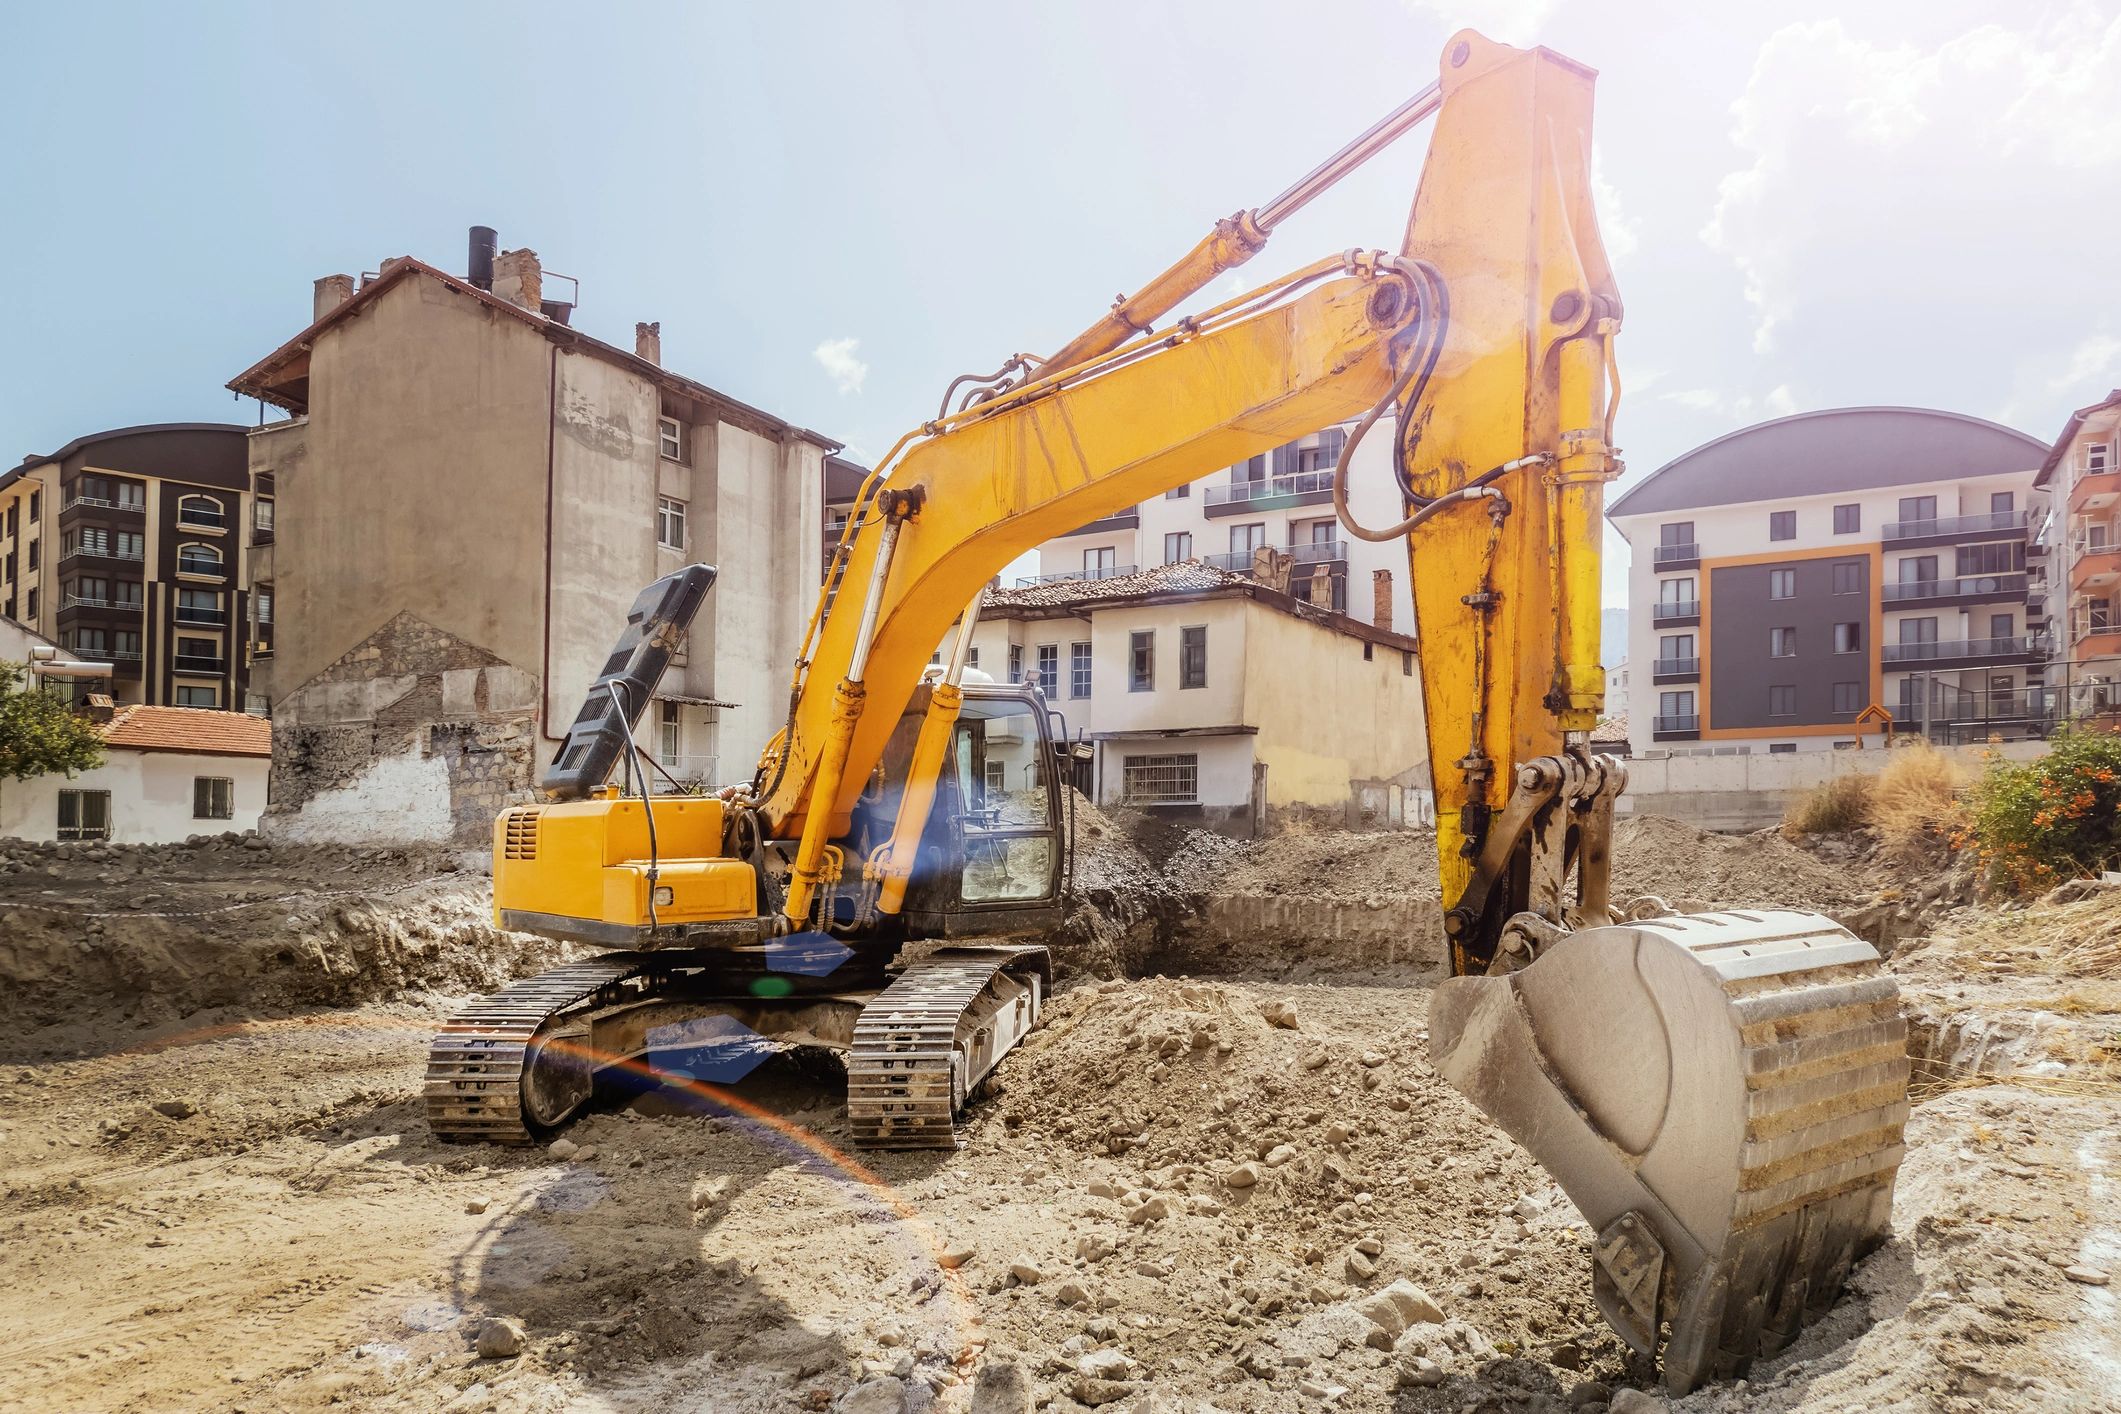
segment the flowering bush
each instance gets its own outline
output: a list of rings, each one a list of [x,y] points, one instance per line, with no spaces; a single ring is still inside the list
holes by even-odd
[[[2057,733],[2046,755],[2025,763],[1994,762],[1974,790],[1967,822],[1953,837],[1954,846],[1975,848],[1989,886],[2020,894],[2037,892],[2062,881],[2121,866],[2121,733],[2105,730],[2076,730]]]

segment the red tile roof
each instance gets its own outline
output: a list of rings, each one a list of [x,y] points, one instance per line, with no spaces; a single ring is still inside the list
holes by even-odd
[[[120,708],[102,732],[110,746],[136,750],[181,752],[217,755],[269,757],[271,753],[271,725],[268,719],[245,713],[167,706],[132,705]]]

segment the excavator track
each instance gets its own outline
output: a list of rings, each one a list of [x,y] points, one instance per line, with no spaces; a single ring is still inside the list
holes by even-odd
[[[537,1137],[524,1105],[523,1080],[537,1034],[568,1013],[601,1005],[615,987],[638,975],[653,962],[652,954],[619,952],[564,965],[519,981],[498,992],[473,1001],[453,1015],[431,1042],[423,1092],[430,1131],[445,1141],[530,1145]]]
[[[847,1063],[849,1120],[857,1147],[887,1149],[958,1148],[962,1141],[957,1119],[969,1091],[1035,1022],[1045,993],[1042,980],[1046,950],[1037,947],[948,948],[910,964],[860,1013]]]

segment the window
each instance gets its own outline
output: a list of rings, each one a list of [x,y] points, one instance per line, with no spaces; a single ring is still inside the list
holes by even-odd
[[[59,840],[104,840],[110,837],[110,809],[111,793],[107,791],[62,789],[58,793],[58,813],[57,832]]]
[[[1770,653],[1772,657],[1794,657],[1796,653],[1795,627],[1771,627],[1770,634]]]
[[[115,630],[112,635],[112,651],[114,656],[130,661],[140,657],[140,633],[136,630]]]
[[[1116,568],[1116,550],[1111,546],[1084,550],[1084,576],[1089,579],[1100,579],[1112,576]]]
[[[1903,584],[1935,582],[1938,576],[1938,557],[1933,555],[1907,557],[1900,560],[1898,567],[1899,580]]]
[[[1295,448],[1293,469],[1297,474],[1329,472],[1335,468],[1346,439],[1345,431],[1337,427],[1327,429],[1320,433],[1316,445]]]
[[[1861,528],[1861,503],[1837,504],[1833,508],[1833,533],[1837,535],[1859,533]]]
[[[1795,597],[1795,571],[1791,569],[1778,569],[1769,571],[1769,590],[1771,599],[1790,599]]]
[[[254,592],[253,598],[256,622],[262,625],[270,625],[273,621],[273,606],[274,590],[269,586],[260,586]]]
[[[177,707],[214,708],[218,706],[218,688],[213,686],[178,685],[175,690]]]
[[[1006,793],[1006,765],[1003,761],[990,759],[985,763],[984,774],[984,782],[989,795],[1000,795]]]
[[[176,641],[176,653],[179,671],[185,671],[187,662],[198,668],[218,671],[221,660],[221,650],[217,641],[209,638],[186,636],[179,636]]]
[[[1143,804],[1190,804],[1198,802],[1198,758],[1196,754],[1128,755],[1123,758],[1123,790],[1125,798],[1131,802]]]
[[[33,626],[38,618],[38,590],[34,587],[27,591],[26,602],[27,618]]]
[[[2012,573],[2023,569],[2023,541],[2015,543],[2001,542],[1955,547],[1955,572],[1959,575],[1992,575]]]
[[[113,553],[117,558],[133,560],[144,560],[144,536],[142,532],[121,530],[115,533],[113,544]],[[220,562],[218,551],[213,551],[216,573]],[[182,550],[180,546],[180,560]]]
[[[217,625],[226,621],[221,607],[221,595],[219,591],[179,588],[174,616],[177,622],[186,624]]]
[[[1659,693],[1659,716],[1664,719],[1686,718],[1693,716],[1695,695],[1691,689]]]
[[[674,417],[658,417],[659,439],[659,454],[661,458],[675,462],[682,460],[683,442],[683,425]]]
[[[657,512],[657,541],[662,548],[681,551],[686,548],[686,530],[687,508],[683,501],[659,496]]]
[[[27,560],[27,568],[33,571],[39,567],[41,543],[41,539],[33,539],[28,543]],[[100,540],[101,531],[96,532]]]
[[[1183,689],[1205,688],[1207,675],[1207,626],[1187,626],[1181,628],[1181,662],[1179,687]]]
[[[1154,630],[1139,630],[1129,634],[1129,692],[1154,691]]]
[[[1835,682],[1832,687],[1833,710],[1838,715],[1854,714],[1863,710],[1863,693],[1862,684],[1858,682]]]
[[[1843,622],[1834,624],[1833,641],[1833,651],[1838,654],[1851,654],[1861,652],[1863,647],[1863,626],[1861,622]]]
[[[5,535],[13,538],[18,532],[18,518],[19,502],[11,502],[8,506],[5,523]]]
[[[1659,660],[1664,661],[1682,661],[1695,658],[1695,636],[1691,634],[1664,635],[1659,642]]]
[[[108,555],[110,543],[108,530],[98,527],[78,527],[67,534],[62,547],[63,554],[70,555],[75,554]],[[29,567],[36,568],[36,541],[31,541]]]
[[[1074,699],[1085,699],[1091,696],[1092,686],[1092,645],[1086,641],[1070,644],[1070,697]]]
[[[1036,679],[1040,692],[1048,698],[1057,697],[1059,688],[1058,673],[1058,644],[1042,644],[1036,646]]]
[[[78,603],[98,606],[107,605],[110,601],[109,581],[99,577],[83,576],[66,583],[64,603],[71,604]]]
[[[178,572],[200,575],[219,576],[223,573],[223,555],[216,546],[194,543],[178,546]]]
[[[2111,444],[2101,443],[2091,443],[2086,445],[2085,474],[2090,475],[2103,474],[2113,468]],[[10,517],[10,532],[14,525]]]
[[[1176,563],[1192,558],[1192,536],[1190,532],[1171,532],[1164,535],[1163,563],[1168,564]]]
[[[1691,577],[1668,579],[1659,581],[1659,602],[1664,605],[1671,606],[1693,603],[1695,599],[1695,580]]]
[[[41,490],[32,490],[29,501],[28,517],[34,526],[40,516]]]
[[[1185,499],[1190,496],[1191,483],[1185,483],[1164,492],[1165,500]]]
[[[1938,618],[1930,617],[1902,619],[1899,623],[1899,641],[1902,645],[1921,644],[1932,644],[1937,642]]]
[[[1989,637],[1993,640],[2011,639],[2014,635],[2015,617],[2011,613],[1996,613],[1989,616]]]
[[[970,648],[968,654],[968,666],[974,669],[978,669],[980,665],[980,649],[975,645]]]
[[[1792,510],[1771,512],[1770,517],[1770,539],[1774,541],[1792,540],[1796,538],[1796,512]]]
[[[220,528],[226,525],[225,507],[217,498],[196,494],[179,496],[177,518],[179,525],[191,527]]]
[[[1864,563],[1860,561],[1840,561],[1833,564],[1833,593],[1838,594],[1858,594],[1863,592],[1865,585]]]
[[[1768,711],[1770,716],[1795,716],[1795,685],[1770,685],[1768,692]]]
[[[1794,754],[1797,749],[1796,743],[1771,743],[1768,748],[1769,754]]]
[[[72,647],[77,653],[100,655],[107,651],[108,646],[105,631],[101,628],[81,627],[74,630],[72,636]]]
[[[1402,650],[1401,658],[1402,662],[1402,675],[1408,677],[1413,676],[1414,660],[1415,656],[1413,652],[1408,650]]]
[[[2112,625],[2111,602],[2108,598],[2089,598],[2086,603],[2086,615],[2087,633],[2102,633],[2110,631]]]
[[[1267,475],[1267,457],[1263,454],[1250,458],[1245,462],[1232,467],[1231,472],[1232,485],[1240,486],[1263,482]]]
[[[1023,656],[1023,647],[1019,644],[1010,644],[1008,651],[1008,661],[1007,682],[1016,683],[1024,681]]]
[[[1229,548],[1232,555],[1247,557],[1266,544],[1265,523],[1232,525],[1229,530]]]
[[[114,603],[122,607],[139,608],[143,604],[143,592],[141,583],[137,581],[116,581],[113,586],[114,592]]]
[[[1995,514],[2008,514],[2014,510],[2014,493],[2009,491],[1991,492],[1990,499],[1990,513]]]
[[[658,704],[658,749],[661,762],[666,768],[675,768],[681,755],[682,737],[681,707],[679,703],[662,699]]]
[[[275,502],[268,498],[260,498],[254,502],[254,530],[269,533],[274,529]]]
[[[196,777],[194,781],[193,804],[193,818],[198,819],[228,820],[233,818],[233,783],[232,778]]]
[[[1665,547],[1689,546],[1693,544],[1695,539],[1694,523],[1690,522],[1661,523],[1659,545]]]
[[[1932,496],[1900,497],[1898,504],[1898,518],[1902,523],[1934,521],[1937,517],[1937,497]]]
[[[119,481],[115,483],[117,504],[122,508],[133,510],[143,510],[145,505],[145,487],[143,483],[128,481]]]

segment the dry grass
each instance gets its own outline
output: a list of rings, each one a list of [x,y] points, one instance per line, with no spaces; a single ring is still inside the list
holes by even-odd
[[[1872,777],[1860,774],[1850,774],[1833,778],[1814,788],[1792,805],[1786,813],[1783,828],[1785,836],[1845,833],[1869,824],[1873,789]]]
[[[1893,750],[1889,762],[1876,779],[1869,794],[1869,822],[1878,830],[1882,850],[1888,859],[1899,864],[1933,863],[1948,846],[1949,835],[1960,814],[1959,796],[1971,782],[1961,767],[1943,752],[1923,741]]]

